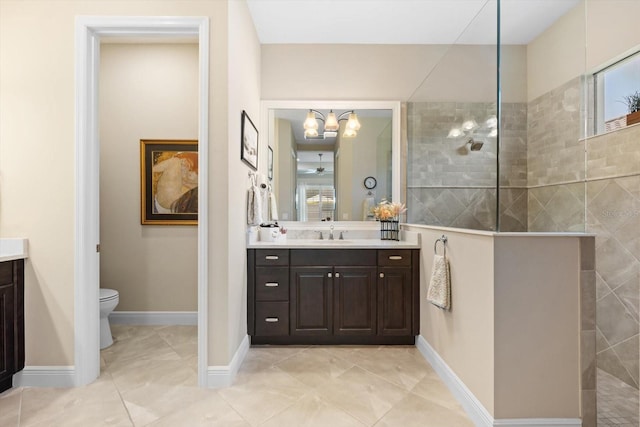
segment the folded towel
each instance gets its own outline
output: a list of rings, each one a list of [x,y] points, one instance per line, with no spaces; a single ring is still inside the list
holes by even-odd
[[[448,310],[451,308],[451,289],[449,265],[447,258],[445,256],[435,254],[434,257],[432,269],[432,274],[429,285],[427,295],[427,300],[431,303],[443,309]]]
[[[261,198],[260,191],[256,185],[252,185],[248,190],[247,211],[247,223],[250,225],[259,225],[263,223],[262,210],[262,203]]]
[[[275,195],[273,191],[269,191],[269,206],[270,220],[273,221],[278,221],[278,215],[276,199]]]

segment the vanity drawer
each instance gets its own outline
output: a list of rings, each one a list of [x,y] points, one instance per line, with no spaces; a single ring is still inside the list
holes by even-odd
[[[394,250],[388,249],[383,250],[378,250],[378,266],[403,266],[410,267],[412,255],[411,250],[406,249]]]
[[[256,315],[255,319],[256,325],[255,331],[257,336],[274,336],[289,335],[289,302],[256,302]]]
[[[258,301],[288,301],[289,297],[289,271],[288,267],[256,267],[255,293],[256,299]]]
[[[289,249],[258,249],[255,253],[255,257],[256,265],[261,266],[287,266],[289,263]]]
[[[376,266],[376,249],[360,249],[356,250],[352,249],[295,249],[291,251],[291,266]]]

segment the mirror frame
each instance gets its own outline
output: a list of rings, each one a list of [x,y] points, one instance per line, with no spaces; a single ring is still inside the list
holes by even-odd
[[[401,157],[401,101],[368,101],[362,100],[356,101],[332,100],[261,100],[260,133],[267,136],[267,143],[262,145],[266,154],[268,143],[275,138],[273,126],[268,125],[274,121],[274,109],[299,109],[304,110],[313,109],[320,110],[324,109],[345,110],[364,110],[368,109],[385,110],[391,110],[392,118],[392,179],[391,192],[393,201],[401,201],[402,194],[401,189],[401,176],[402,172]],[[315,221],[278,221],[289,228],[302,229],[311,228],[328,228],[330,223]],[[377,222],[369,221],[337,221],[337,223],[355,227],[369,228],[369,226],[378,227]]]

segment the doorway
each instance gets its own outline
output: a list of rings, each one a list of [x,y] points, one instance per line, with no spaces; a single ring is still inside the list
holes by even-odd
[[[207,386],[207,289],[208,281],[206,265],[207,253],[208,214],[207,210],[208,176],[208,121],[209,27],[208,18],[164,17],[77,17],[76,22],[76,127],[75,131],[76,153],[75,272],[74,276],[75,290],[74,349],[76,386],[88,384],[100,375],[99,331],[99,302],[100,268],[99,260],[100,226],[99,210],[100,166],[98,119],[98,84],[100,41],[101,37],[198,37],[199,76],[198,93],[198,161],[199,165],[198,188],[199,207],[198,236],[198,270],[197,274],[198,302],[198,385]]]

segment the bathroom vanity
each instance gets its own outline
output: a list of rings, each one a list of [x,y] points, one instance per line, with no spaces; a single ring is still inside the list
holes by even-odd
[[[0,380],[0,393],[12,387],[13,375],[24,368],[25,356],[24,321],[24,259],[26,255],[26,239],[0,239]]]
[[[260,242],[250,245],[247,251],[248,312],[248,331],[252,344],[413,344],[419,331],[419,249],[417,243],[364,240],[343,242],[291,241],[280,244],[269,244]]]

